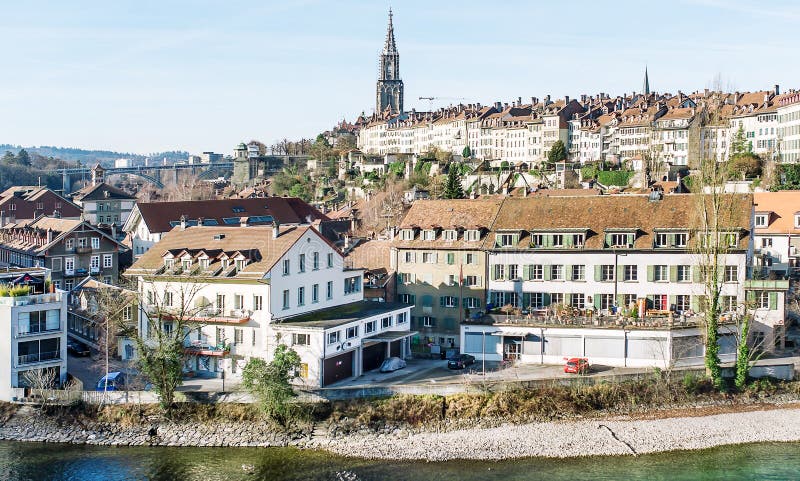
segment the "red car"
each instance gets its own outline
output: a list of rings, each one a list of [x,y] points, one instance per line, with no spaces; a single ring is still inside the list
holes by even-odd
[[[564,368],[564,373],[583,374],[588,374],[590,370],[590,366],[587,358],[572,358],[566,359],[565,357],[566,361]]]

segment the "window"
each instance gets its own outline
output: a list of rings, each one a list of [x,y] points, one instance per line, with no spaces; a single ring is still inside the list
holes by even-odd
[[[508,271],[508,279],[510,280],[514,280],[519,278],[518,273],[518,265],[516,264],[510,264],[507,269]]]
[[[314,303],[318,303],[319,301],[319,284],[313,284],[312,287],[312,297],[311,302]]]
[[[393,317],[389,316],[381,319],[381,325],[383,329],[384,329],[388,328],[392,326],[392,318]]]
[[[563,281],[564,279],[564,266],[562,265],[552,265],[551,267],[550,265],[551,273],[551,280],[558,281]]]
[[[86,242],[87,238],[79,238],[78,241],[78,247],[81,248],[82,248],[86,247]]]
[[[289,290],[283,290],[283,303],[282,308],[285,310],[290,308],[290,294]]]
[[[737,307],[737,298],[734,296],[720,296],[720,309],[724,312],[732,312],[736,311]]]
[[[509,247],[517,245],[519,234],[513,234],[505,233],[503,234],[496,234],[496,247]]]
[[[464,234],[464,239],[467,241],[478,241],[480,238],[480,231],[478,230],[466,230]]]
[[[365,334],[367,334],[375,332],[377,327],[377,321],[372,321],[366,322],[364,325],[364,330]]]
[[[624,265],[623,268],[623,281],[638,281],[638,265]]]
[[[676,280],[679,282],[687,282],[691,281],[690,266],[686,265],[680,265],[676,267]]]
[[[424,230],[422,233],[422,240],[435,240],[436,236],[436,231],[434,230]]]
[[[70,251],[74,249],[74,240],[73,238],[69,238],[65,240],[65,249],[68,251]]]
[[[69,291],[71,291],[72,290],[74,285],[74,281],[70,279],[64,281],[64,290]]]
[[[667,295],[660,294],[652,296],[653,304],[653,308],[657,310],[665,311],[669,310],[668,299]]]
[[[339,342],[340,337],[340,333],[339,331],[336,331],[328,333],[328,344],[334,344],[338,342]]]
[[[94,250],[96,250],[100,248],[100,238],[98,237],[92,237],[91,240],[91,248]]]
[[[529,266],[529,280],[544,280],[544,266],[539,264]]]
[[[687,242],[688,236],[686,233],[677,233],[674,238],[675,240],[675,247],[685,247],[687,246]]]
[[[794,227],[796,228],[800,228],[800,214],[795,214],[794,219]]]
[[[360,276],[355,276],[344,279],[344,294],[347,295],[354,293],[360,292],[361,288],[361,282],[362,280]]]
[[[284,259],[283,262],[283,275],[289,275],[290,273],[290,260],[288,259]]]
[[[458,286],[458,278],[456,275],[450,274],[452,275],[448,275],[447,285],[450,286]]]
[[[480,285],[479,276],[469,275],[464,277],[464,286],[471,287],[477,287]]]
[[[408,252],[408,251],[404,253],[404,261],[407,263],[414,263],[415,261],[415,253],[413,252]]]
[[[669,238],[668,234],[664,233],[657,233],[655,236],[655,246],[658,247],[668,247],[669,245]]]
[[[632,237],[627,234],[610,234],[610,247],[628,247],[629,241],[630,243]]]
[[[497,264],[493,266],[493,279],[496,280],[505,280],[505,265],[499,264]]]
[[[581,293],[571,293],[570,296],[569,305],[574,308],[579,309],[583,309],[585,306],[584,299],[584,295]]]
[[[571,265],[571,279],[574,281],[585,281],[585,265]]]
[[[408,316],[407,312],[402,312],[397,314],[396,319],[396,323],[397,325],[404,324],[408,321]]]
[[[104,254],[103,257],[103,267],[105,268],[109,268],[113,267],[113,255],[109,254]]]
[[[434,327],[435,321],[434,323],[434,318],[430,316],[424,316],[423,315],[422,320],[423,327],[430,328]]]
[[[400,232],[400,236],[401,240],[413,240],[414,238],[414,233],[412,229],[402,229]]]
[[[477,264],[477,258],[476,254],[472,253],[469,253],[465,254],[465,264],[472,265]]]
[[[415,301],[415,296],[410,294],[399,294],[398,297],[399,302],[409,304],[413,304]]]
[[[690,309],[690,295],[676,295],[675,300],[675,311],[681,313]]]
[[[583,247],[585,238],[585,234],[573,234],[572,236],[573,246],[576,247]]]
[[[738,266],[725,266],[724,271],[724,282],[738,282]]]
[[[225,309],[225,295],[223,294],[217,294],[216,297],[216,305],[217,309],[221,312]]]
[[[44,208],[44,203],[42,202],[37,202],[36,206],[37,210],[43,210]]]
[[[326,287],[326,299],[330,301],[333,297],[333,281],[328,281]]]
[[[301,333],[292,333],[292,345],[310,345],[310,335]]]
[[[561,234],[557,234],[552,236],[552,239],[553,247],[563,247],[563,235]]]
[[[243,329],[239,328],[235,328],[234,331],[234,343],[235,345],[239,345],[243,344]]]
[[[435,253],[428,252],[424,252],[422,255],[422,262],[425,263],[435,264],[437,262]]]
[[[544,236],[541,234],[532,234],[531,237],[531,247],[538,248],[538,247],[542,247],[545,245],[544,240]]]
[[[90,267],[92,272],[98,272],[100,268],[100,256],[91,256],[90,259]]]
[[[653,268],[653,281],[658,282],[663,282],[669,280],[668,273],[668,266],[664,265],[654,265]]]
[[[760,309],[770,309],[770,299],[769,292],[765,291],[761,291],[756,294],[756,307]]]
[[[614,294],[600,294],[600,309],[610,310],[614,304]]]
[[[359,327],[357,326],[353,326],[346,329],[346,339],[352,339],[356,337],[358,337]]]
[[[636,301],[636,294],[625,294],[622,296],[623,302],[623,307],[628,308],[632,307],[631,306],[635,305]]]
[[[551,296],[551,305],[558,304],[564,304],[564,293],[551,293],[550,298]]]
[[[234,309],[243,309],[244,305],[243,296],[239,294],[235,294],[234,297]]]
[[[305,271],[305,254],[300,254],[299,257],[298,262],[299,260],[299,266],[298,268],[300,273],[304,273]]]
[[[446,256],[446,263],[449,265],[454,265],[455,263],[455,253],[447,253]]]
[[[454,308],[458,306],[458,299],[454,296],[441,296],[440,301],[441,307],[450,308]]]
[[[333,260],[333,253],[328,253],[327,256],[327,266],[328,268],[332,268],[334,263]]]
[[[305,288],[306,287],[302,286],[297,288],[297,306],[301,306],[305,305]]]
[[[51,268],[53,272],[60,272],[62,269],[62,259],[60,258],[53,258],[51,262]]]
[[[254,311],[258,311],[262,309],[263,304],[263,300],[262,296],[258,295],[254,295],[253,298],[253,309]]]
[[[767,248],[771,248],[773,245],[772,238],[768,237],[764,237],[766,238],[761,238],[761,247],[762,249]]]
[[[319,268],[319,252],[314,252],[312,258],[312,269],[314,270],[318,270]]]
[[[476,309],[480,308],[480,300],[479,298],[471,297],[467,297],[463,299],[463,307],[466,308],[472,309]]]
[[[765,214],[757,214],[754,219],[755,227],[759,228],[760,227],[766,227],[767,225],[767,215]]]
[[[457,231],[455,230],[445,230],[443,233],[443,239],[449,241],[453,241],[457,239]]]
[[[614,265],[602,265],[601,270],[600,281],[606,282],[613,281],[615,278]]]

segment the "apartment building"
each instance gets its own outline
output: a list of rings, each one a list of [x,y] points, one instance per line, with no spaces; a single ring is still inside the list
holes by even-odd
[[[800,92],[795,91],[787,93],[778,100],[776,112],[778,117],[778,138],[780,154],[780,159],[782,162],[795,163],[800,162]]]
[[[45,267],[51,270],[52,281],[56,288],[69,291],[81,280],[87,276],[95,277],[108,284],[116,283],[119,275],[120,255],[129,249],[114,238],[110,232],[83,220],[43,217],[6,224],[0,231],[0,262],[22,267]]]
[[[82,212],[81,207],[77,205],[46,187],[36,186],[14,186],[0,193],[0,226],[10,222],[27,219],[33,219],[42,215],[65,218],[79,218]]]
[[[82,208],[84,219],[95,225],[102,224],[120,227],[125,224],[136,203],[136,197],[104,182],[98,182],[87,186],[71,194],[73,201]]]
[[[204,225],[179,227],[165,234],[156,248],[149,250],[125,273],[138,282],[142,297],[143,324],[151,322],[159,311],[167,310],[197,325],[185,336],[185,371],[201,376],[215,377],[223,374],[237,379],[249,358],[258,357],[270,360],[278,343],[290,344],[302,357],[301,382],[310,386],[327,385],[374,367],[377,358],[393,352],[408,353],[410,306],[393,303],[376,303],[363,301],[363,270],[346,267],[340,252],[310,225],[225,227]],[[394,336],[391,341],[375,340],[380,336]],[[380,318],[380,327],[370,323],[375,316]]]
[[[49,376],[52,387],[61,387],[67,378],[66,332],[67,299],[62,291],[48,288],[49,270],[42,268],[8,268],[0,272],[0,326],[8,343],[0,352],[0,400],[9,402],[24,397],[24,387],[31,387],[32,376],[27,373],[38,370],[43,372],[36,378],[46,380]]]
[[[392,242],[392,266],[397,272],[398,301],[414,305],[411,311],[411,328],[419,332],[422,342],[449,347],[459,344],[459,323],[479,311],[485,309],[486,300],[487,270],[484,246],[489,231],[503,199],[487,198],[488,199],[431,200],[415,202],[407,214]]]
[[[758,192],[753,194],[754,200],[754,257],[753,264],[758,277],[768,277],[772,272],[776,276],[781,277],[789,275],[798,267],[798,247],[800,243],[800,191],[780,191],[776,192]]]

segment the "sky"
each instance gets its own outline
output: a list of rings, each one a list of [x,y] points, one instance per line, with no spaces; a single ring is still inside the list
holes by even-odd
[[[344,118],[351,121],[359,114],[373,111],[378,58],[386,33],[388,1],[327,0],[241,1],[226,0],[48,1],[5,2],[0,5],[3,26],[0,35],[0,143],[75,147],[143,153],[173,150],[231,152],[238,142],[257,139],[270,144],[282,138],[314,137]],[[392,7],[407,109],[425,110],[460,102],[509,102],[519,98],[641,91],[644,66],[648,66],[651,90],[692,92],[718,84],[736,91],[800,87],[796,47],[800,42],[800,1],[680,0],[667,2],[574,0],[567,2],[537,1],[395,0]],[[433,102],[418,97],[438,97]]]

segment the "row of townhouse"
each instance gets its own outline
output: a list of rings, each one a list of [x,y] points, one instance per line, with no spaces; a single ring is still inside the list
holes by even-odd
[[[248,360],[256,357],[271,360],[278,344],[290,345],[301,357],[300,382],[311,387],[325,386],[375,368],[389,355],[407,357],[410,353],[410,305],[391,302],[381,303],[364,301],[363,270],[346,267],[341,253],[311,225],[236,226],[179,225],[162,236],[158,243],[143,254],[125,274],[137,283],[142,298],[140,313],[143,333],[151,332],[150,323],[162,322],[161,330],[172,330],[177,316],[190,324],[185,333],[185,371],[201,376],[239,378]]]
[[[560,317],[564,323],[603,325],[607,336],[617,339],[632,324],[669,344],[676,335],[695,347],[701,335],[696,324],[705,302],[705,280],[700,259],[694,248],[698,236],[690,221],[697,205],[693,195],[635,196],[541,197],[415,202],[393,240],[392,266],[398,272],[398,300],[413,303],[411,328],[420,332],[422,344],[460,345],[463,351],[478,355],[477,346],[501,357],[555,362],[563,355],[583,355],[590,351],[560,350],[540,339],[546,324]],[[759,346],[767,350],[783,347],[783,304],[788,281],[753,281],[750,269],[753,253],[753,197],[743,195],[731,198],[739,217],[722,235],[729,244],[720,268],[721,299],[727,320],[738,319],[746,303],[755,317],[753,336]],[[485,337],[509,322],[523,337]],[[529,346],[538,356],[520,358],[527,336],[537,329],[538,344]],[[627,366],[624,350],[603,361]],[[653,356],[630,361],[645,365],[664,364]],[[571,325],[563,335],[572,338],[582,332]],[[552,346],[546,357],[542,346]]]
[[[436,148],[459,156],[467,145],[473,156],[483,160],[506,161],[513,165],[537,164],[543,161],[555,141],[560,140],[566,145],[571,160],[583,163],[595,161],[630,162],[639,170],[645,157],[655,158],[667,166],[689,166],[703,157],[727,159],[732,138],[741,130],[755,153],[767,159],[793,162],[800,158],[800,97],[794,90],[782,95],[777,85],[773,90],[742,93],[702,92],[691,94],[634,94],[611,98],[604,94],[576,99],[531,98],[531,104],[522,104],[521,98],[509,105],[497,103],[488,107],[477,104],[458,105],[433,112],[408,112],[386,117],[358,118],[358,147],[368,155],[384,155],[393,153],[420,154]]]

